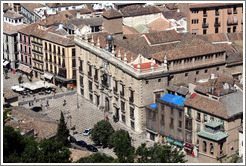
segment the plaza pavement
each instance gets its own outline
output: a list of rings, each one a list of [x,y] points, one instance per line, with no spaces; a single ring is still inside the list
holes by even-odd
[[[30,107],[29,104],[22,105],[27,108],[31,108],[35,106],[42,106],[42,110],[40,113],[47,115],[55,120],[59,121],[61,111],[64,113],[66,122],[69,129],[76,124],[76,130],[78,134],[73,135],[72,131],[69,132],[78,140],[83,140],[89,144],[93,144],[89,136],[83,136],[82,132],[88,127],[93,128],[94,124],[99,121],[104,119],[104,113],[100,110],[93,104],[87,100],[83,97],[76,94],[74,95],[69,95],[58,98],[53,98],[48,100],[49,104],[48,108],[45,107],[46,101],[42,101],[34,102],[34,105]],[[153,142],[147,139],[146,139],[145,135],[140,135],[136,133],[126,126],[120,122],[115,123],[111,118],[109,121],[112,125],[115,130],[122,129],[127,130],[132,138],[132,142],[133,146],[137,148],[142,143],[147,143],[147,146],[152,146]],[[18,85],[18,78],[20,74],[18,72],[14,74],[9,72],[9,78],[7,79],[3,78],[3,87],[11,90],[11,86]],[[100,153],[104,153],[113,157],[116,157],[112,149],[107,148],[103,149],[104,148],[98,148]],[[189,156],[185,156],[188,161],[193,163],[198,162],[197,158],[193,158]],[[33,99],[33,96],[22,98],[20,94],[19,100],[22,101]],[[57,88],[57,93],[60,94],[68,90],[64,89]],[[30,82],[24,74],[23,79],[24,82]],[[45,95],[36,95],[37,100],[40,97],[45,97]],[[66,100],[66,104],[67,105],[63,106],[63,102],[64,98]],[[33,82],[34,82],[39,80],[33,77]],[[79,105],[79,108],[76,107]]]

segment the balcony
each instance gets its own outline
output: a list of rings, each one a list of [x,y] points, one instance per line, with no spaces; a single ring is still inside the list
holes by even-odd
[[[118,92],[118,89],[115,87],[113,87],[113,92],[116,93]]]
[[[130,118],[133,120],[135,120],[134,115],[130,115]]]
[[[82,67],[79,67],[79,72],[82,73],[83,69],[82,71]]]
[[[170,128],[174,128],[174,124],[171,123],[169,124]]]
[[[219,11],[215,11],[215,16],[219,16]]]
[[[202,28],[208,28],[209,24],[207,23],[202,23]]]
[[[220,22],[215,22],[214,25],[215,27],[219,27],[220,26]]]
[[[235,21],[227,21],[227,25],[237,25],[238,24],[238,20],[233,20]]]
[[[232,10],[230,9],[228,9],[227,12],[227,14],[232,14]]]
[[[234,9],[233,14],[237,14],[237,10],[235,10]]]
[[[92,72],[88,72],[88,76],[91,77],[92,76]]]
[[[203,13],[203,17],[207,17],[207,13]]]
[[[94,76],[94,81],[97,82],[98,82],[98,76]]]
[[[33,58],[33,61],[37,61],[38,62],[43,63],[43,61],[36,58]]]

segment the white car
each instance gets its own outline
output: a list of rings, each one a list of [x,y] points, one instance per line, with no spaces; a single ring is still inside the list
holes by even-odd
[[[91,130],[91,128],[86,128],[84,132],[83,133],[84,136],[88,136],[90,134]]]

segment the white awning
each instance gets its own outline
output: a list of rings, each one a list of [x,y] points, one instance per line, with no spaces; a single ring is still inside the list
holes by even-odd
[[[45,72],[44,75],[44,77],[50,80],[52,79],[54,75],[50,73]]]
[[[8,63],[9,65],[9,61],[5,61],[3,64],[4,68]]]

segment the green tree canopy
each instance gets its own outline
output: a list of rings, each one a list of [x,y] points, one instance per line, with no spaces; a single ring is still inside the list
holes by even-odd
[[[108,145],[109,137],[114,133],[114,129],[113,128],[109,122],[105,120],[100,120],[102,121],[97,122],[94,126],[91,132],[91,138],[93,142],[97,144],[102,143],[102,144],[107,146]]]
[[[104,154],[99,153],[95,153],[87,157],[81,158],[76,162],[78,163],[114,163],[117,161],[112,157],[110,157]]]
[[[57,141],[62,143],[64,146],[69,147],[71,146],[69,141],[68,138],[70,136],[69,131],[67,128],[67,126],[64,119],[64,116],[61,110],[61,115],[59,125],[58,123],[58,128],[56,137]]]
[[[184,159],[185,155],[182,151],[182,149],[179,149],[177,148],[173,145],[155,143],[153,147],[148,148],[147,149],[146,144],[142,144],[142,145],[138,147],[136,151],[137,161],[141,163],[184,163],[187,161]]]
[[[128,132],[124,130],[117,130],[111,137],[111,142],[112,140],[111,146],[112,144],[114,148],[115,146],[115,153],[117,156],[120,163],[129,163],[134,162],[135,153],[135,149],[131,144],[131,138]]]
[[[20,133],[20,132],[15,131],[14,128],[13,128],[9,126],[4,126],[3,129],[3,161],[7,163],[11,163],[20,162],[20,158],[22,153],[23,152],[26,145],[25,141],[23,137]]]

